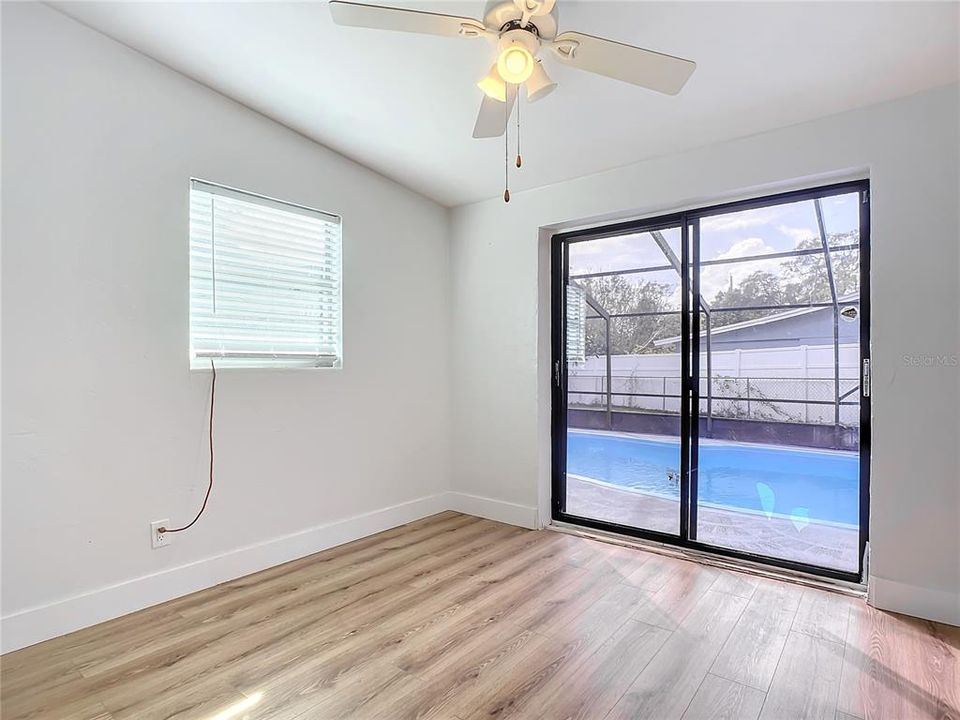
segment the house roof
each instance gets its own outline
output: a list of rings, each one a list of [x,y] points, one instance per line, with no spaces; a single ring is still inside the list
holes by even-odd
[[[722,334],[753,327],[779,322],[788,319],[821,311],[830,310],[830,307],[817,306],[813,307],[794,308],[762,318],[757,318],[730,324],[711,330],[711,337]],[[654,346],[661,347],[677,344],[682,340],[680,335],[653,341]],[[859,300],[859,293],[853,293],[838,297],[838,303],[843,304]],[[706,331],[700,333],[700,337],[706,337]]]

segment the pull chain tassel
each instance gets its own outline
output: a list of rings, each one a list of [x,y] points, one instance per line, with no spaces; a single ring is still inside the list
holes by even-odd
[[[509,127],[509,116],[510,106],[508,101],[504,103],[505,111],[505,124],[504,133],[505,143],[504,147],[505,151],[505,188],[503,198],[505,203],[509,203],[510,199],[509,186]],[[509,94],[509,86],[506,93]]]

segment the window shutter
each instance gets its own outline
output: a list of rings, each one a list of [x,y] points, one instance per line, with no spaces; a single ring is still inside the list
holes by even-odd
[[[340,367],[342,351],[341,242],[341,221],[338,216],[192,179],[190,195],[190,366],[205,369],[213,357],[218,367]]]
[[[584,290],[574,285],[567,285],[566,290],[566,354],[568,363],[585,363],[586,317],[586,307]]]

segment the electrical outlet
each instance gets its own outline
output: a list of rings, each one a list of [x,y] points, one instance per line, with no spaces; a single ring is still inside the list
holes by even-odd
[[[163,520],[155,521],[150,523],[151,539],[152,548],[155,549],[165,547],[171,544],[173,537],[171,533],[162,533],[158,531],[162,527],[169,527],[170,522],[167,518]]]

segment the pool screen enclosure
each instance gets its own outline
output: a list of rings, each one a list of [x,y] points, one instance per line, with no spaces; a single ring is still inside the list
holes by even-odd
[[[868,537],[870,412],[869,183],[861,180],[701,208],[657,217],[558,234],[552,239],[553,347],[553,518],[849,581],[862,579]]]

